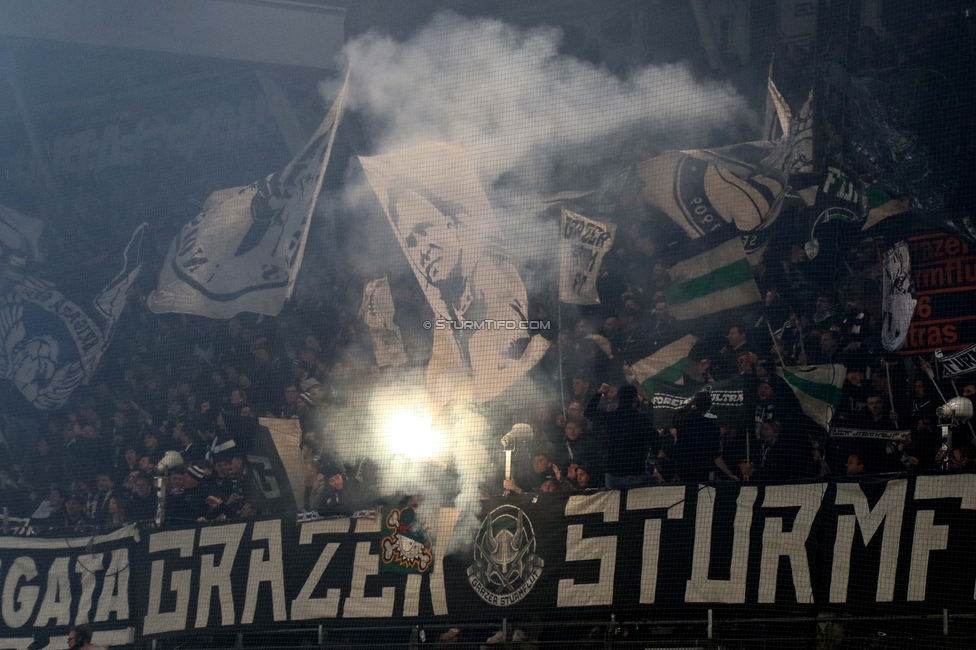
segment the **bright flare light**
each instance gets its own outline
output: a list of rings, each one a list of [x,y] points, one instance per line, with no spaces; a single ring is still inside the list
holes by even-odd
[[[442,433],[433,428],[431,418],[416,411],[403,409],[394,412],[388,417],[384,426],[384,434],[392,452],[413,459],[427,458],[437,455],[445,446],[445,439]]]

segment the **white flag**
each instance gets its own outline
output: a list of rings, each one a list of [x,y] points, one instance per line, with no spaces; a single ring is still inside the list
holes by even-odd
[[[560,226],[560,271],[559,294],[560,301],[571,304],[592,305],[600,303],[596,284],[603,258],[613,245],[616,224],[607,224],[596,221],[563,208]]]
[[[229,318],[243,311],[275,316],[290,296],[302,261],[311,219],[344,108],[348,78],[332,108],[301,153],[282,170],[247,186],[220,190],[209,197],[200,214],[184,226],[172,243],[160,274],[158,289],[150,294],[146,303],[155,313],[174,312],[194,314],[215,318]]]
[[[117,272],[97,295],[80,296],[76,290],[67,292],[53,282],[22,274],[0,299],[0,377],[11,380],[22,394],[35,408],[48,410],[63,407],[76,387],[91,379],[105,350],[110,346],[116,325],[142,267],[140,248],[146,223],[136,229],[117,262]]]
[[[364,292],[360,315],[370,331],[375,359],[379,367],[400,366],[406,364],[406,356],[399,327],[394,322],[395,308],[387,276],[368,282]]]
[[[380,203],[436,317],[428,328],[434,331],[433,353],[427,369],[427,390],[435,404],[457,398],[482,403],[504,391],[540,360],[549,344],[540,336],[532,336],[528,323],[527,292],[516,269],[506,259],[498,225],[470,155],[452,143],[428,142],[401,151],[360,159],[367,178]]]
[[[772,226],[779,216],[790,187],[788,183],[790,173],[812,171],[812,93],[797,115],[793,115],[770,78],[768,84],[771,114],[774,107],[784,134],[779,140],[747,142],[715,149],[701,150],[667,151],[638,165],[637,174],[644,184],[643,198],[664,212],[691,238],[699,238],[733,225],[741,235],[747,258],[754,267],[760,261],[772,235]]]
[[[910,252],[905,241],[899,241],[885,252],[883,264],[883,303],[882,344],[887,351],[892,352],[899,350],[903,345],[908,333],[913,313],[917,304],[914,285],[911,274]]]

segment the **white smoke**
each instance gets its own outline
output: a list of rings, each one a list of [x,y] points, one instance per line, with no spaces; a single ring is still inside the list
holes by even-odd
[[[482,180],[489,192],[502,181],[516,200],[513,206],[526,206],[525,200],[551,192],[555,168],[568,165],[581,168],[607,162],[626,163],[626,156],[647,156],[648,149],[701,147],[713,143],[716,133],[756,124],[743,99],[727,82],[698,82],[685,64],[638,67],[622,79],[603,67],[558,53],[562,31],[553,27],[522,29],[491,19],[466,19],[444,12],[403,44],[371,33],[351,41],[343,51],[352,74],[349,107],[365,117],[376,153],[384,153],[430,139],[452,141],[477,155]]]
[[[428,409],[429,400],[425,391],[423,371],[402,369],[385,377],[349,384],[349,400],[345,406],[333,409],[327,419],[325,454],[351,462],[367,458],[375,470],[376,490],[382,496],[411,496],[418,500],[422,516],[430,523],[436,520],[437,510],[443,505],[452,505],[467,514],[461,516],[450,540],[443,542],[451,552],[473,538],[477,522],[470,514],[479,512],[482,489],[491,472],[491,460],[486,449],[484,436],[489,427],[481,415],[462,407],[452,407],[436,413]],[[426,431],[410,430],[416,427]]]
[[[348,43],[343,53],[350,71],[348,109],[360,116],[373,154],[386,153],[429,140],[452,141],[475,155],[480,176],[509,244],[510,257],[520,266],[552,255],[553,224],[534,219],[546,197],[557,191],[600,187],[599,175],[658,153],[665,148],[693,148],[714,145],[717,134],[740,136],[758,123],[729,83],[697,80],[688,66],[680,64],[637,67],[622,78],[597,65],[559,54],[561,31],[553,27],[523,29],[490,19],[467,19],[444,12],[404,43],[371,32]],[[457,506],[476,509],[479,487],[488,480],[491,465],[485,443],[505,432],[488,431],[485,422],[474,417],[450,434],[454,466],[458,474]],[[390,474],[381,480],[385,488],[443,492],[442,487],[425,484],[415,467],[394,467],[392,460],[384,465]],[[352,173],[344,196],[352,213],[376,200],[362,176]],[[419,397],[399,386],[378,394],[371,402],[373,420],[379,418],[378,403],[416,404]],[[382,455],[382,441],[360,437],[356,443]],[[388,250],[390,259],[401,259],[401,250]],[[323,94],[336,96],[335,88],[324,88]]]

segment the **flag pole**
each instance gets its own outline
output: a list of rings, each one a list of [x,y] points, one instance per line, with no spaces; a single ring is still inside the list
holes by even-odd
[[[776,338],[770,324],[768,319],[766,319],[767,328],[774,344],[774,349],[775,349],[781,365],[784,369],[786,366],[779,347],[779,343]]]
[[[564,421],[566,417],[566,404],[565,387],[563,371],[563,349],[560,339],[562,332],[562,303],[561,298],[557,296],[557,325],[558,331],[557,338],[558,360],[558,370],[560,389],[561,404]]]
[[[751,436],[747,434],[746,437],[746,461],[747,463],[751,462],[751,453],[750,442]]]
[[[884,365],[886,373],[886,378],[887,388],[889,399],[889,403],[891,411],[894,412],[894,404],[893,393],[891,385],[889,366],[888,362],[884,360]],[[896,430],[898,427],[898,419],[895,420]]]
[[[947,401],[938,384],[931,366],[928,362],[920,359],[920,365],[922,366],[923,370],[930,380],[943,402],[944,403]]]

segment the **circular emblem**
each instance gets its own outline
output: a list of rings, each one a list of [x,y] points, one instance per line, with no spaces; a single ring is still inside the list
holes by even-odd
[[[498,607],[513,605],[526,597],[540,577],[544,566],[544,560],[536,554],[536,537],[531,521],[524,511],[514,505],[502,505],[491,511],[485,519],[477,535],[474,550],[473,564],[467,570],[468,580],[474,590],[485,602]]]

